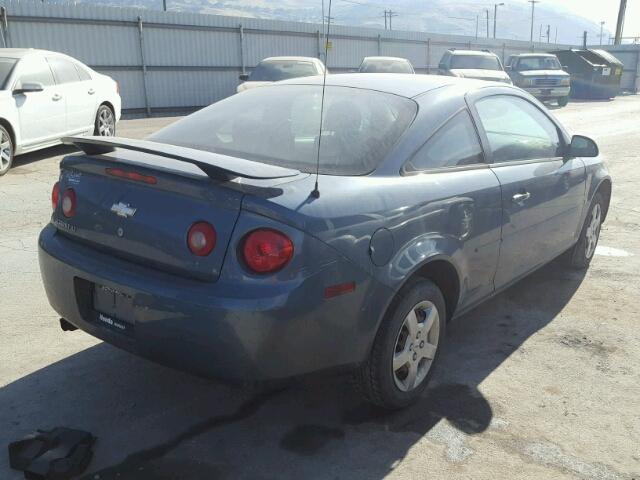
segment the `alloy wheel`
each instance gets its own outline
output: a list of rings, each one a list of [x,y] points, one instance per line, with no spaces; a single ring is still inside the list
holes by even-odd
[[[597,244],[601,227],[601,221],[602,211],[600,203],[595,203],[591,213],[591,219],[585,233],[586,240],[585,245],[585,255],[587,259],[591,258],[595,251]]]
[[[423,382],[432,366],[438,346],[440,325],[438,309],[431,301],[422,301],[413,307],[406,316],[397,337],[393,359],[393,373],[395,384],[401,391],[407,392],[413,390]]]
[[[98,116],[98,130],[99,136],[113,136],[115,132],[115,119],[113,114],[110,108],[105,107],[100,109]]]
[[[12,158],[12,147],[11,140],[7,133],[3,130],[0,130],[0,172],[5,172],[10,167]]]

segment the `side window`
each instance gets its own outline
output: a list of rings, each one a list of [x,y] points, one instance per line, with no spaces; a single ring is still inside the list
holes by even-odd
[[[484,162],[482,149],[474,126],[469,114],[466,110],[459,113],[452,118],[429,139],[405,166],[405,171],[418,171],[435,168],[468,165]]]
[[[91,75],[88,72],[85,68],[78,64],[74,64],[79,77],[81,81],[88,81],[92,79]]]
[[[74,63],[59,57],[48,57],[47,60],[51,67],[57,84],[71,83],[80,81],[80,77],[75,67]]]
[[[34,57],[29,57],[19,62],[18,79],[16,86],[17,88],[26,83],[40,83],[45,87],[50,86],[54,84],[54,79],[50,68],[47,62],[42,57],[32,56]]]
[[[561,155],[561,141],[555,124],[535,106],[522,98],[508,95],[498,95],[481,99],[475,104],[482,124],[488,138],[493,155],[493,163],[521,160],[550,158]]]

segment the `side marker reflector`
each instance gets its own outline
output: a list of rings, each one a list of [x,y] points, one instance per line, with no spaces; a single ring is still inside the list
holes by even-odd
[[[324,298],[328,299],[355,291],[356,285],[354,281],[350,282],[339,284],[330,286],[325,288],[324,294]]]

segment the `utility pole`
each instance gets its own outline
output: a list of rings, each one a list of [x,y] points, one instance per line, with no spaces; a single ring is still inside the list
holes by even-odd
[[[550,43],[550,33],[551,27],[548,23],[547,28],[547,33],[546,31],[547,39],[547,43]]]
[[[540,23],[539,39],[539,43],[541,43],[542,35],[542,31],[543,25],[541,24]]]
[[[587,38],[588,32],[585,30],[583,33],[583,49],[587,50]]]
[[[384,18],[385,26],[385,30],[387,30],[387,12],[388,14],[387,10],[384,10]]]
[[[533,36],[534,22],[534,18],[535,4],[540,2],[539,1],[541,0],[528,0],[529,3],[531,3],[531,29],[530,42],[533,43]]]
[[[489,38],[490,38],[489,29],[489,9],[487,8],[485,8],[486,18],[486,37]]]
[[[557,46],[557,39],[558,29],[556,25],[555,29],[555,33],[554,42]]]
[[[390,9],[389,11],[388,9],[389,25],[389,30],[392,30],[392,17],[397,16],[398,16],[398,14],[394,12]]]
[[[167,9],[167,1],[165,0],[163,0],[163,11],[165,11],[166,13]]]
[[[475,36],[476,40],[478,39],[479,29],[479,16],[477,13],[476,18],[476,27]]]
[[[494,10],[493,29],[493,38],[496,39],[496,34],[497,16],[497,12],[498,6],[503,6],[506,4],[502,3],[497,3],[495,4],[494,5]]]
[[[600,40],[599,44],[602,45],[603,43],[603,26],[605,23],[605,21],[601,21],[600,24],[600,31],[599,40]]]
[[[620,5],[619,10],[616,27],[615,39],[614,44],[619,45],[621,41],[623,33],[624,21],[626,8],[627,0],[620,0]]]

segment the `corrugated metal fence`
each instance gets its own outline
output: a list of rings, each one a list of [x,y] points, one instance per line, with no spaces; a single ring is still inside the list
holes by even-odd
[[[26,0],[0,0],[5,12],[0,15],[0,46],[41,48],[63,52],[79,59],[98,71],[111,76],[120,83],[124,109],[131,111],[161,112],[169,110],[192,109],[207,105],[234,93],[240,73],[247,72],[265,57],[280,55],[323,56],[322,26],[316,24],[187,13],[180,13],[78,4],[48,4]],[[477,39],[471,37],[338,26],[333,26],[328,61],[329,70],[339,72],[357,68],[363,57],[370,55],[390,55],[408,58],[419,72],[432,72],[447,47],[491,49],[504,59],[510,54],[532,51],[529,42],[507,40]],[[532,45],[535,50],[567,47],[544,44]]]

